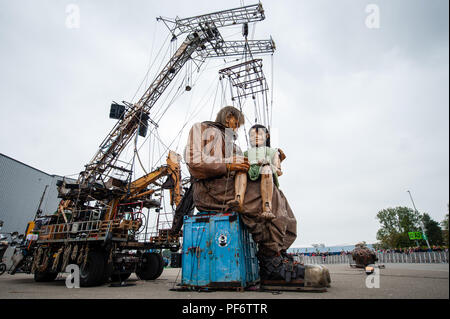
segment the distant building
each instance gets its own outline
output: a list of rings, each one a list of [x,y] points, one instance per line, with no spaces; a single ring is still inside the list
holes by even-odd
[[[336,246],[314,247],[306,247],[298,248],[292,247],[287,250],[288,253],[311,253],[316,252],[323,253],[328,252],[333,253],[345,251],[352,251],[355,247],[355,245],[338,245],[340,246]],[[373,244],[367,244],[367,248],[373,249]]]
[[[41,207],[43,214],[51,214],[56,211],[60,199],[57,198],[57,189],[56,184],[58,180],[62,180],[63,177],[56,175],[51,175],[23,163],[0,153],[0,220],[3,221],[3,226],[0,232],[11,232],[16,231],[20,233],[24,233],[27,223],[31,220],[33,220],[46,185],[48,185]]]

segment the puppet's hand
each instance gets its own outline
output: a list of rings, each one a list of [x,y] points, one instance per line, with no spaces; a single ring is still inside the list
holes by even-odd
[[[285,158],[286,160],[286,156],[284,152],[280,149],[278,149],[280,161],[281,163]]]
[[[249,169],[250,165],[247,157],[237,156],[233,158],[233,162],[232,163],[228,163],[226,164],[227,170],[228,172],[232,171],[247,172]]]
[[[235,171],[242,172],[246,172],[248,171],[250,166],[249,165],[248,163],[228,163],[227,166],[227,170],[228,172]]]

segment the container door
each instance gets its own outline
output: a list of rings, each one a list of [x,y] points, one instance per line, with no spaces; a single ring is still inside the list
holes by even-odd
[[[192,218],[185,219],[184,228],[182,267],[182,276],[183,284],[195,286],[204,286],[209,284],[210,260],[209,256],[207,253],[209,249],[207,246],[209,226],[209,218],[190,217]]]
[[[210,222],[210,230],[212,237],[211,247],[212,251],[211,255],[213,259],[211,265],[211,281],[215,283],[229,283],[230,287],[238,285],[243,286],[245,285],[245,277],[242,279],[241,270],[246,265],[241,263],[240,259],[242,252],[240,248],[241,244],[239,221],[234,215],[223,215],[221,216],[217,216]]]

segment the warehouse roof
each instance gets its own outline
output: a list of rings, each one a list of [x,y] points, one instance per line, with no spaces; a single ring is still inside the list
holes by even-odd
[[[5,157],[11,160],[21,164],[35,170],[52,177],[54,176],[58,176],[60,175],[50,174],[49,174],[43,171],[33,167],[29,165],[17,160],[2,153],[0,153],[0,157],[1,156]]]

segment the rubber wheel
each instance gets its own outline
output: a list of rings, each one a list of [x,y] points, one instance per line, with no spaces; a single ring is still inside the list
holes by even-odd
[[[106,260],[105,263],[104,272],[103,274],[102,283],[107,283],[112,275],[113,269],[113,264],[112,262],[108,264]]]
[[[140,269],[136,271],[136,274],[140,280],[154,280],[158,278],[161,274],[164,268],[164,261],[161,255],[157,253],[144,253],[142,263]]]
[[[2,275],[6,270],[6,265],[2,263],[0,265],[0,275]]]
[[[159,268],[155,279],[158,278],[159,278],[163,271],[165,266],[165,262],[162,256],[163,255],[158,254],[159,258]]]
[[[109,255],[109,251],[107,250],[102,252],[104,259],[104,270],[103,274],[102,283],[103,284],[108,282],[113,272],[113,264],[112,262],[108,263]]]
[[[58,274],[59,273],[47,272],[35,272],[34,275],[34,280],[37,282],[50,282],[55,280]]]
[[[102,284],[105,276],[104,274],[105,270],[105,266],[104,253],[97,251],[90,251],[85,264],[80,267],[80,286],[85,287],[95,286]]]
[[[128,279],[131,275],[131,273],[123,273],[121,274],[115,274],[111,275],[111,281],[114,282],[124,281]]]

